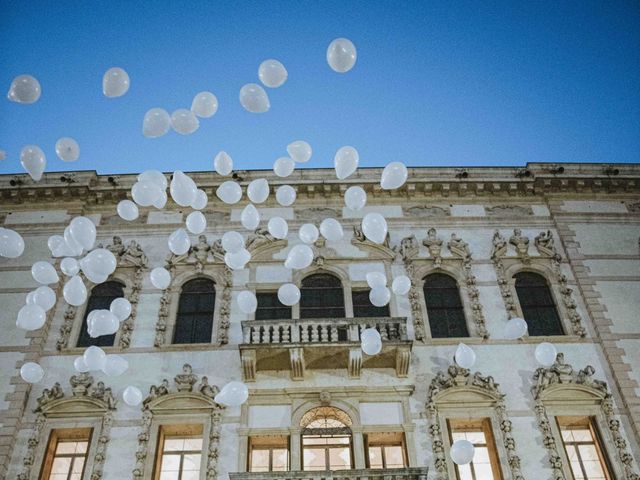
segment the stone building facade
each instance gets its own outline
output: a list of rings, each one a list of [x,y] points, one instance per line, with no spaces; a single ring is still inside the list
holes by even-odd
[[[470,469],[457,471],[448,454],[453,439],[482,434],[487,460],[475,459],[475,478],[528,479],[572,479],[576,468],[604,468],[611,479],[638,479],[640,452],[640,165],[531,164],[523,168],[411,168],[407,184],[391,193],[379,187],[380,169],[361,169],[346,181],[337,181],[332,170],[300,170],[284,180],[260,171],[237,171],[233,178],[244,186],[253,179],[267,177],[273,194],[259,208],[262,218],[259,230],[245,233],[252,258],[245,269],[233,272],[225,266],[219,238],[228,230],[244,231],[238,219],[247,199],[231,207],[217,200],[215,190],[222,180],[208,171],[191,175],[209,196],[206,230],[185,256],[169,256],[166,237],[183,223],[190,210],[171,203],[163,210],[142,209],[139,219],[128,223],[116,216],[116,204],[127,196],[136,176],[98,176],[95,172],[49,173],[37,185],[23,175],[0,177],[0,224],[21,233],[27,245],[21,258],[0,260],[0,478],[39,479],[50,466],[53,442],[63,432],[72,432],[71,440],[87,437],[82,480],[158,479],[167,440],[176,435],[196,439],[200,474],[180,478],[220,479],[317,478],[307,469],[347,464],[350,469],[334,478],[452,479],[473,477]],[[112,250],[119,260],[113,278],[134,309],[105,350],[125,356],[131,367],[122,377],[75,373],[73,362],[84,349],[78,346],[87,307],[66,306],[58,283],[58,300],[42,329],[25,333],[14,325],[27,293],[36,287],[29,270],[34,262],[45,258],[60,268],[47,249],[48,236],[59,234],[75,215],[90,216],[98,227],[98,242]],[[289,271],[282,265],[302,223],[316,223],[330,216],[341,221],[346,234],[338,243],[316,241],[313,265],[303,271]],[[175,343],[184,295],[200,295],[208,287],[211,303],[205,331],[191,327],[196,343]],[[407,296],[392,295],[388,309],[374,309],[367,302],[366,272],[382,272],[389,282],[402,273],[413,279]],[[220,387],[232,380],[243,380],[250,388],[249,400],[241,407],[224,408],[212,400]],[[381,245],[366,240],[359,225],[364,212],[381,212],[389,224],[389,238]],[[286,281],[304,287],[310,300],[284,311],[274,300],[274,292]],[[382,333],[383,351],[372,358],[362,352],[358,338],[363,328],[374,326]],[[598,458],[575,460],[571,432],[591,432]],[[369,201],[362,212],[345,208],[343,193],[351,184],[364,187]],[[521,315],[529,321],[529,335],[516,341],[502,338],[506,320]],[[20,379],[19,368],[26,361],[40,362],[46,372],[43,381],[30,386]],[[533,357],[536,345],[550,341],[560,353],[553,366],[541,368]],[[235,298],[245,288],[259,294],[260,315],[241,313]],[[472,347],[478,358],[471,371],[457,366],[452,357],[460,341]],[[266,220],[279,215],[289,222],[289,238],[278,241],[266,232]],[[172,272],[172,283],[164,292],[151,286],[149,270],[164,265]],[[290,183],[297,191],[296,203],[286,208],[275,203],[274,187]],[[146,395],[141,407],[128,407],[120,397],[126,385],[137,385]]]

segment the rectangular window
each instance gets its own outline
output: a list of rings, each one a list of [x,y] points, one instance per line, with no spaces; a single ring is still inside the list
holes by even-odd
[[[610,471],[595,424],[593,417],[558,417],[557,420],[563,443],[573,475],[576,480],[611,480]]]
[[[456,466],[456,472],[458,480],[502,480],[501,470],[494,439],[490,419],[488,418],[480,418],[478,419],[448,419],[448,425],[452,442],[459,440],[466,440],[470,442],[474,445],[475,449],[473,460],[470,464]]]
[[[352,469],[351,439],[350,435],[305,435],[302,442],[303,450],[303,470],[308,471],[341,470]]]
[[[382,307],[377,307],[372,304],[369,298],[369,294],[370,290],[357,290],[352,292],[353,311],[354,317],[389,317],[390,315],[389,305],[388,304]]]
[[[279,301],[277,294],[277,292],[256,292],[257,304],[257,308],[255,312],[255,320],[275,320],[292,319],[292,310],[290,306],[286,306]]]
[[[78,429],[58,429],[52,430],[49,440],[41,474],[39,478],[42,480],[81,480],[83,476],[92,432],[92,428],[80,428]]]
[[[202,457],[203,441],[203,425],[172,425],[160,427],[155,469],[154,480],[199,480]]]
[[[407,465],[404,439],[404,435],[399,432],[388,432],[384,433],[376,433],[368,434],[366,438],[367,444],[367,453],[368,467],[372,469],[382,469],[405,468]]]
[[[249,472],[266,472],[289,471],[289,457],[288,436],[274,435],[276,436],[266,436],[250,437]]]

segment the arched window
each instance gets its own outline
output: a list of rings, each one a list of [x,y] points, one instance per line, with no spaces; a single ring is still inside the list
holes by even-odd
[[[520,272],[515,275],[515,285],[518,298],[524,319],[526,320],[528,327],[528,334],[532,336],[563,335],[564,333],[561,322],[550,290],[545,278],[540,274],[529,272]]]
[[[464,313],[464,310],[459,291],[456,281],[451,276],[440,273],[435,273],[429,275],[424,278],[424,294],[431,333],[432,338],[468,337],[469,334]]]
[[[215,284],[212,280],[205,278],[198,278],[186,282],[183,286],[180,296],[173,340],[173,344],[207,343],[211,342],[213,323],[215,308]]]
[[[85,312],[79,337],[78,336],[77,347],[100,346],[114,346],[115,334],[109,335],[105,335],[94,338],[90,337],[88,332],[87,319],[90,312],[94,310],[103,309],[109,309],[112,301],[117,298],[124,297],[124,290],[125,286],[121,283],[116,281],[109,281],[97,285],[92,289]]]
[[[340,279],[331,274],[321,273],[317,273],[309,276],[303,279],[301,286],[300,313],[300,318],[345,318],[344,298],[342,286]]]
[[[302,430],[303,469],[310,471],[343,470],[353,468],[351,420],[345,412],[333,407],[318,407],[309,411],[302,417],[300,425]]]

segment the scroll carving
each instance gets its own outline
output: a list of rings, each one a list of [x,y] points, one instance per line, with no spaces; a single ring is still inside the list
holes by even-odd
[[[494,217],[515,217],[530,216],[534,214],[530,206],[524,207],[525,206],[504,204],[485,208],[487,216]]]
[[[450,216],[450,209],[432,205],[419,205],[417,206],[413,206],[405,209],[405,215],[412,217],[439,217]]]

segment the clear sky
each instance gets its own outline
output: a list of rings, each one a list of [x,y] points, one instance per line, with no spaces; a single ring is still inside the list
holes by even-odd
[[[165,170],[212,170],[212,158],[220,149],[232,154],[237,169],[270,168],[292,140],[306,139],[315,150],[308,167],[332,167],[335,151],[345,144],[358,148],[362,166],[380,166],[395,160],[411,166],[450,165],[521,165],[527,162],[640,162],[640,1],[457,1],[453,2],[335,1],[78,1],[0,0],[0,84],[5,95],[14,76],[27,73],[39,78],[44,93],[35,105],[19,105],[0,97],[0,149],[7,151],[7,159],[0,163],[0,173],[22,172],[18,154],[24,144],[37,144],[47,153],[48,171],[97,169],[100,173],[138,172],[150,168]],[[141,132],[143,114],[152,107],[189,108],[194,94],[206,89],[216,94],[221,107],[213,118],[202,120],[199,131],[187,137],[171,132],[160,139],[146,139]],[[281,88],[270,90],[271,110],[264,114],[249,114],[239,105],[238,92],[243,83],[257,82],[257,68],[267,58],[278,58],[288,69],[289,79]],[[356,67],[346,75],[333,72],[326,63],[326,48],[332,39],[343,36],[353,40],[359,52]],[[102,73],[114,65],[128,70],[132,85],[126,96],[110,100],[101,94]],[[61,136],[75,137],[81,146],[80,160],[65,164],[55,156],[54,143]]]

